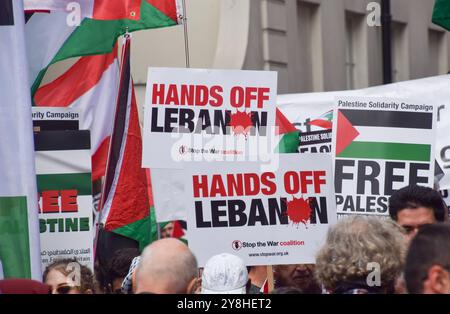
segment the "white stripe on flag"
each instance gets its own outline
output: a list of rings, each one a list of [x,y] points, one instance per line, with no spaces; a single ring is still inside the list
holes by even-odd
[[[36,174],[56,174],[79,173],[91,173],[90,167],[85,166],[91,164],[91,155],[90,150],[72,150],[68,151],[36,151]]]
[[[43,13],[34,14],[26,24],[25,32],[27,47],[27,53],[29,64],[29,74],[30,86],[32,86],[40,71],[46,68],[54,58],[60,49],[69,37],[76,29],[76,27],[70,27],[67,23],[67,13],[63,12],[56,12],[51,14]]]
[[[354,126],[361,134],[354,140],[360,142],[379,142],[394,143],[417,144],[424,144],[424,137],[429,139],[433,137],[433,130],[417,129],[393,128],[365,127]],[[410,126],[413,127],[413,124]]]
[[[93,155],[105,139],[111,134],[113,126],[115,107],[119,82],[119,71],[118,60],[116,59],[103,74],[101,80],[90,90],[69,106],[72,108],[78,110],[81,114],[81,122],[80,129],[90,130],[92,142],[91,151]]]

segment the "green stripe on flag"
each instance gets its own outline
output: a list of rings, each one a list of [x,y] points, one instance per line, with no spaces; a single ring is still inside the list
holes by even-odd
[[[0,197],[0,260],[2,263],[5,278],[31,278],[31,266],[29,240],[28,221],[28,213],[26,197]]]
[[[151,241],[151,228],[152,226],[151,215],[119,228],[111,231],[121,235],[135,240],[139,242],[139,249],[142,251]]]
[[[345,158],[375,159],[400,160],[410,161],[429,162],[431,154],[431,145],[414,144],[394,143],[370,142],[356,142],[352,142],[348,147],[346,147],[338,157]]]
[[[92,188],[91,173],[73,173],[71,174],[45,174],[37,175],[37,184],[39,192],[53,190],[77,190],[79,195],[92,195]]]

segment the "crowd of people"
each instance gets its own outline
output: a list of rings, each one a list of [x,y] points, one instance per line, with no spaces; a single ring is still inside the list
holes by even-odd
[[[394,192],[389,201],[389,217],[363,216],[355,215],[340,219],[329,229],[325,244],[318,251],[315,264],[273,265],[273,294],[384,294],[423,293],[450,294],[450,225],[448,221],[448,209],[439,192],[427,187],[409,186]],[[203,268],[199,268],[195,257],[187,245],[178,239],[166,237],[148,245],[141,254],[137,249],[129,248],[116,251],[106,267],[93,273],[90,269],[73,259],[60,260],[48,266],[43,275],[43,283],[20,279],[11,279],[0,281],[0,293],[33,293],[78,294],[107,293],[136,294],[261,294],[269,276],[267,266],[246,266],[242,259],[235,255],[224,253],[212,256]],[[80,270],[78,278],[72,278],[74,265]]]

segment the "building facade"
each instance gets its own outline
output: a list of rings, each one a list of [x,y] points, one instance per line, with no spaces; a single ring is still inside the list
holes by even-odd
[[[278,71],[278,94],[342,90],[368,87],[383,84],[381,27],[372,25],[376,5],[380,1],[360,0],[186,0],[187,9],[190,67],[203,68],[260,70]],[[450,42],[448,33],[431,22],[434,0],[391,0],[392,18],[392,49],[393,81],[400,81],[444,74],[449,71]],[[167,67],[185,67],[185,42],[183,25],[169,28],[150,30],[133,33],[132,50],[132,66],[139,106],[143,107],[145,96],[145,87],[148,66]],[[58,73],[57,68],[46,79],[50,79]]]
[[[354,89],[383,84],[382,61],[382,45],[381,28],[370,22],[377,16],[375,1],[362,0],[187,0],[189,54],[191,67],[263,70],[278,71],[278,90],[279,94]],[[444,74],[449,71],[450,43],[448,33],[431,22],[434,0],[391,0],[392,21],[392,53],[393,81],[400,81]],[[182,25],[170,29],[153,30],[134,34],[133,61],[133,73],[136,82],[139,102],[143,104],[147,66],[185,67],[184,38]]]

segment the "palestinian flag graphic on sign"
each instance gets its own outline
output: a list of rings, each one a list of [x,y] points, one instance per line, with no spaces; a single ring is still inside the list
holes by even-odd
[[[368,98],[354,99],[348,100],[337,100],[338,107],[334,110],[335,119],[333,127],[333,147],[337,212],[341,214],[363,214],[388,215],[388,198],[397,190],[409,185],[420,185],[433,187],[435,162],[434,143],[436,136],[436,115],[434,106],[418,103],[407,102],[399,100],[391,101]]]
[[[338,110],[338,120],[336,153],[336,157],[343,158],[381,159],[394,160],[405,160],[421,162],[430,162],[431,156],[431,144],[422,142],[425,134],[431,135],[433,124],[433,113],[411,112],[400,112],[365,110],[345,110]]]

